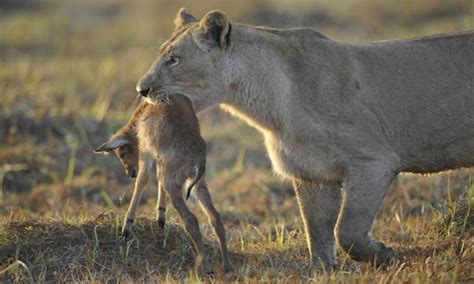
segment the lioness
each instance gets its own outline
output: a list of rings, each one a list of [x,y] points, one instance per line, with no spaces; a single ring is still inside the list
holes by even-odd
[[[319,270],[332,268],[335,264],[335,242],[356,260],[383,262],[394,257],[394,251],[370,236],[370,229],[383,198],[394,178],[401,172],[430,173],[474,165],[474,32],[435,36],[405,41],[396,40],[357,45],[336,42],[311,29],[274,29],[231,23],[222,11],[210,11],[199,21],[181,8],[176,19],[176,29],[172,37],[161,46],[158,57],[137,85],[137,91],[154,102],[169,93],[182,93],[189,97],[198,111],[217,104],[261,131],[275,171],[293,182],[305,227],[312,267]]]
[[[137,206],[154,167],[156,164],[156,176],[159,181],[157,209],[157,217],[159,226],[163,227],[165,220],[164,211],[167,194],[184,224],[186,230],[190,236],[197,252],[196,264],[206,273],[211,272],[212,268],[208,262],[197,218],[187,207],[182,194],[182,189],[187,180],[191,180],[187,190],[187,199],[193,186],[196,185],[196,195],[212,226],[219,241],[224,270],[229,272],[232,268],[227,247],[225,229],[219,213],[214,206],[204,176],[206,157],[206,144],[200,133],[199,124],[190,100],[181,94],[175,94],[166,97],[164,101],[154,104],[143,102],[137,107],[128,123],[94,151],[98,153],[114,151],[121,161],[127,174],[132,177],[137,177],[131,201],[125,217],[122,233],[125,237],[129,235],[134,221]]]

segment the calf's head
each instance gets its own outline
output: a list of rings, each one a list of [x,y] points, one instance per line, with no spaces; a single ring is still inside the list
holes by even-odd
[[[113,151],[120,161],[127,175],[132,178],[136,178],[138,173],[138,147],[137,143],[134,138],[129,135],[123,134],[116,134],[97,148],[94,152],[97,153],[108,153]]]

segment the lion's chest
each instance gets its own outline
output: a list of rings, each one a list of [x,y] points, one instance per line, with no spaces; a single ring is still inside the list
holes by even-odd
[[[325,147],[314,143],[279,139],[279,138],[271,134],[265,134],[265,144],[271,160],[273,168],[279,175],[289,179],[301,179],[317,181],[324,180],[338,181],[342,180],[342,171],[339,165],[337,154],[330,151]]]

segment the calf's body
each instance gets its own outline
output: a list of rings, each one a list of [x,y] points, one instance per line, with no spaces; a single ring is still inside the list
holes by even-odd
[[[158,189],[157,217],[160,228],[164,225],[165,217],[166,200],[168,196],[184,224],[186,230],[190,236],[197,252],[196,264],[201,266],[204,271],[209,272],[211,268],[206,256],[197,218],[188,208],[183,197],[183,187],[189,180],[188,195],[192,185],[196,185],[196,195],[212,226],[219,240],[224,269],[228,271],[232,269],[225,238],[225,229],[219,214],[213,204],[205,179],[203,175],[206,161],[206,144],[200,134],[199,124],[190,100],[181,95],[171,95],[166,101],[155,104],[150,104],[143,102],[138,106],[128,124],[118,131],[115,135],[96,150],[98,152],[114,150],[121,161],[128,175],[133,177],[133,173],[137,173],[135,185],[130,205],[125,217],[122,233],[125,237],[129,234],[135,217],[137,207],[144,189],[148,182],[150,177],[155,174],[159,182]]]

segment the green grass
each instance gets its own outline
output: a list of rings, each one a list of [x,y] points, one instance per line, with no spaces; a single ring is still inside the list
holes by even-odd
[[[93,155],[92,150],[125,122],[136,104],[134,87],[137,80],[148,68],[160,44],[171,34],[175,12],[184,5],[198,17],[212,8],[227,11],[232,20],[254,24],[279,26],[308,25],[337,40],[356,42],[410,37],[474,28],[474,2],[466,0],[369,1],[342,0],[313,2],[305,0],[231,1],[94,1],[24,0],[0,2],[0,182],[0,282],[31,282],[72,281],[76,282],[205,281],[194,269],[192,247],[173,210],[168,211],[168,223],[163,231],[153,221],[157,190],[151,187],[144,194],[132,240],[124,243],[117,236],[129,200],[132,183],[123,173],[115,157]],[[194,198],[190,200],[191,207],[198,215],[209,253],[215,261],[216,280],[248,282],[264,281],[297,282],[310,280],[306,243],[299,213],[291,187],[272,174],[260,134],[215,108],[199,115],[202,129],[209,146],[207,174],[213,199],[224,220],[235,271],[226,275],[220,269],[217,245],[206,217],[197,207]],[[401,253],[401,260],[383,269],[352,261],[343,254],[338,255],[339,265],[334,274],[317,276],[316,282],[473,282],[473,222],[474,190],[472,169],[427,176],[401,175],[387,196],[374,227],[374,234]]]

